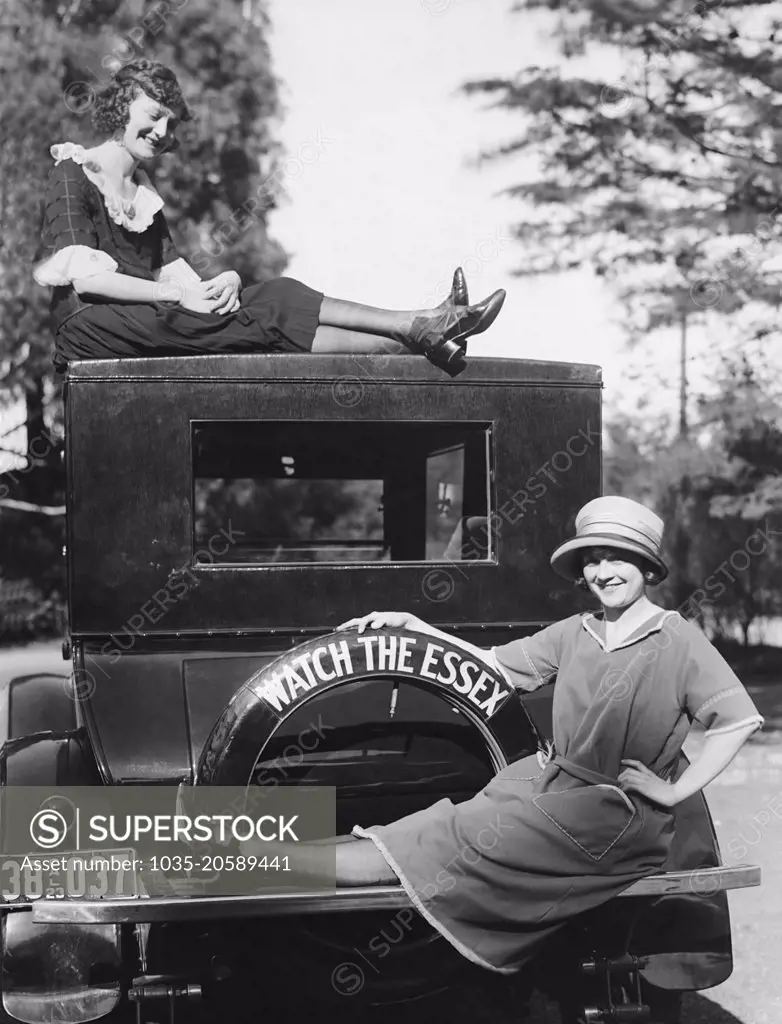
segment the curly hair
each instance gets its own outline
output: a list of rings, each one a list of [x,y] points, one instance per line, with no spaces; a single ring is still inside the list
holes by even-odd
[[[662,577],[658,568],[652,562],[645,558],[640,557],[641,567],[645,582],[650,586],[656,586],[662,581]],[[584,590],[588,590],[589,586],[583,573],[583,570],[587,560],[587,555],[585,551],[581,558],[581,574],[573,580],[576,587]]]
[[[172,70],[161,63],[144,58],[138,58],[124,65],[113,74],[110,82],[96,97],[92,111],[92,122],[97,131],[108,134],[124,129],[128,121],[130,104],[142,92],[169,109],[182,122],[191,120],[192,116],[183,97],[176,75]]]

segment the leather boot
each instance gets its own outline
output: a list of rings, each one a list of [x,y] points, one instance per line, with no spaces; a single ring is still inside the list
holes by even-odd
[[[450,376],[455,377],[466,368],[466,342],[469,337],[482,333],[494,322],[504,303],[506,292],[502,288],[481,302],[472,306],[457,307],[425,317],[418,317],[413,320],[406,335],[407,343],[427,357],[433,364],[445,370]]]

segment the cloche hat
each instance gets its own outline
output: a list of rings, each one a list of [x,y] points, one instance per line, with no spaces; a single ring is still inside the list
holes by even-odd
[[[582,507],[575,520],[576,536],[559,546],[551,556],[551,565],[558,574],[570,580],[578,579],[582,573],[581,550],[594,547],[611,547],[632,552],[643,557],[651,563],[658,572],[662,581],[668,574],[668,569],[660,554],[664,525],[661,518],[643,505],[631,499],[618,496],[606,496],[592,500]]]

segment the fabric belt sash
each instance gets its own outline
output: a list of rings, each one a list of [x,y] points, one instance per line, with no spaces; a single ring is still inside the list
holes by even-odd
[[[548,763],[558,767],[572,777],[590,785],[610,785],[615,786],[619,784],[617,779],[581,766],[558,754],[553,754]],[[671,766],[657,776],[667,782],[673,773],[674,766]]]
[[[551,757],[549,763],[558,767],[572,777],[590,785],[606,785],[618,786],[618,781],[616,779],[576,764],[563,756],[556,754]]]

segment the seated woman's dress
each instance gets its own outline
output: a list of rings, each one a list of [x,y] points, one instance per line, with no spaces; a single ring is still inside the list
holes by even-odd
[[[694,720],[706,727],[706,737],[764,723],[742,683],[701,631],[675,612],[657,611],[617,648],[607,649],[603,616],[575,615],[524,639],[494,648],[495,667],[519,690],[534,690],[557,676],[553,695],[554,751],[548,760],[532,756],[507,766],[474,798],[456,805],[447,799],[385,826],[354,827],[354,835],[371,839],[399,878],[417,909],[452,945],[475,964],[503,973],[514,973],[565,921],[610,899],[639,879],[664,867],[673,836],[674,812],[617,786],[623,759],[637,759],[664,780],[676,769],[683,743]]]

